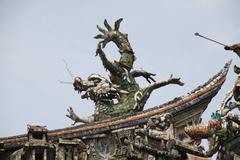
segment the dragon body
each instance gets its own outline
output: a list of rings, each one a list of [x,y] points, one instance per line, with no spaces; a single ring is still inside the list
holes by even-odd
[[[96,51],[96,55],[99,55],[105,69],[110,72],[110,80],[108,80],[99,75],[95,74],[89,76],[87,80],[83,80],[79,77],[76,77],[73,85],[76,91],[81,92],[85,91],[85,94],[80,98],[89,98],[94,101],[95,105],[95,111],[94,115],[88,118],[88,120],[80,120],[83,119],[79,117],[73,112],[72,108],[70,108],[68,117],[72,119],[76,122],[90,122],[102,120],[110,118],[117,117],[124,114],[142,111],[153,90],[160,88],[169,84],[174,84],[183,85],[179,78],[174,78],[171,76],[168,80],[164,81],[157,82],[151,77],[156,75],[143,70],[132,70],[135,59],[134,53],[128,40],[127,34],[121,33],[119,30],[120,23],[123,19],[120,19],[115,22],[115,26],[114,30],[105,19],[104,24],[107,30],[97,26],[98,29],[102,34],[97,35],[95,38],[99,38],[104,39],[98,43]],[[120,57],[119,61],[110,62],[106,56],[106,55],[102,49],[111,41],[116,44],[119,49]],[[141,88],[134,78],[143,77],[151,84],[143,88]]]

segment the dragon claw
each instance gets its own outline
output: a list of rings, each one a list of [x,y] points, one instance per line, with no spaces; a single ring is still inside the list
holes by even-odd
[[[97,25],[97,29],[104,34],[107,32],[106,30]]]
[[[103,39],[103,41],[101,41],[103,49],[110,41],[113,41],[117,46],[120,50],[126,50],[132,51],[130,44],[129,45],[127,34],[124,34],[119,31],[121,21],[124,20],[121,18],[116,21],[115,20],[114,28],[111,27],[106,19],[104,21],[104,25],[106,29],[104,29],[97,25],[97,29],[102,33],[97,35],[93,38],[98,39]]]
[[[181,86],[185,85],[183,84],[185,83],[181,82],[180,78],[173,78],[173,75],[171,73],[169,80],[172,84],[177,84]]]
[[[100,34],[97,35],[93,38],[98,39],[104,39],[104,36]]]
[[[145,78],[150,84],[152,80],[152,82],[156,82],[156,80],[151,76],[155,76],[157,74],[149,73],[147,72],[145,76]]]
[[[110,25],[108,23],[106,19],[104,21],[104,26],[109,30],[107,31],[112,31],[112,29]]]
[[[118,19],[115,23],[115,27],[114,27],[116,31],[118,31],[120,27],[120,23],[122,22],[123,18]]]

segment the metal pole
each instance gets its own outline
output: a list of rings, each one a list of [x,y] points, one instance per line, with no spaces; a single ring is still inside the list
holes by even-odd
[[[201,37],[208,40],[216,43],[221,45],[225,47],[226,46],[228,46],[215,40],[209,38],[202,35],[197,32],[193,35]]]

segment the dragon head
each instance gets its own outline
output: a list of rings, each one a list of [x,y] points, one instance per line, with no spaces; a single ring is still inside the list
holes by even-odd
[[[110,82],[105,78],[97,74],[92,74],[86,79],[88,80],[83,80],[79,77],[76,77],[75,76],[73,85],[75,90],[78,91],[79,94],[83,92],[84,92],[82,96],[81,97],[82,99],[87,98],[89,98],[94,101],[104,100],[111,101],[112,99],[116,99],[119,98],[119,94],[123,92],[124,91],[119,90],[117,85],[115,85]]]

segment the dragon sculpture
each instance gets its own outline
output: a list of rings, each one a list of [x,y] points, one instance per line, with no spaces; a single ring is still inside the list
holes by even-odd
[[[95,112],[93,115],[86,118],[77,116],[74,112],[72,108],[68,109],[69,115],[66,116],[70,118],[75,122],[79,122],[90,123],[96,121],[103,120],[109,118],[116,117],[123,114],[131,113],[143,110],[144,106],[149,98],[151,94],[154,90],[167,85],[172,84],[176,84],[181,86],[185,84],[179,80],[181,78],[175,78],[171,75],[169,79],[165,81],[156,82],[152,77],[156,75],[143,70],[132,70],[135,59],[134,53],[128,40],[127,34],[121,33],[119,30],[120,24],[123,18],[116,20],[114,30],[108,23],[105,19],[104,24],[107,29],[106,30],[97,25],[98,30],[102,33],[94,37],[97,39],[102,39],[97,46],[96,52],[96,56],[99,56],[106,70],[110,71],[110,81],[100,75],[94,74],[90,75],[87,80],[83,80],[79,77],[76,77],[73,84],[74,88],[78,93],[85,92],[81,97],[82,99],[89,98],[94,101],[95,105]],[[106,55],[102,49],[110,42],[114,42],[119,49],[120,57],[119,61],[112,62],[107,59]],[[141,89],[139,85],[134,79],[138,77],[143,77],[151,84]]]

